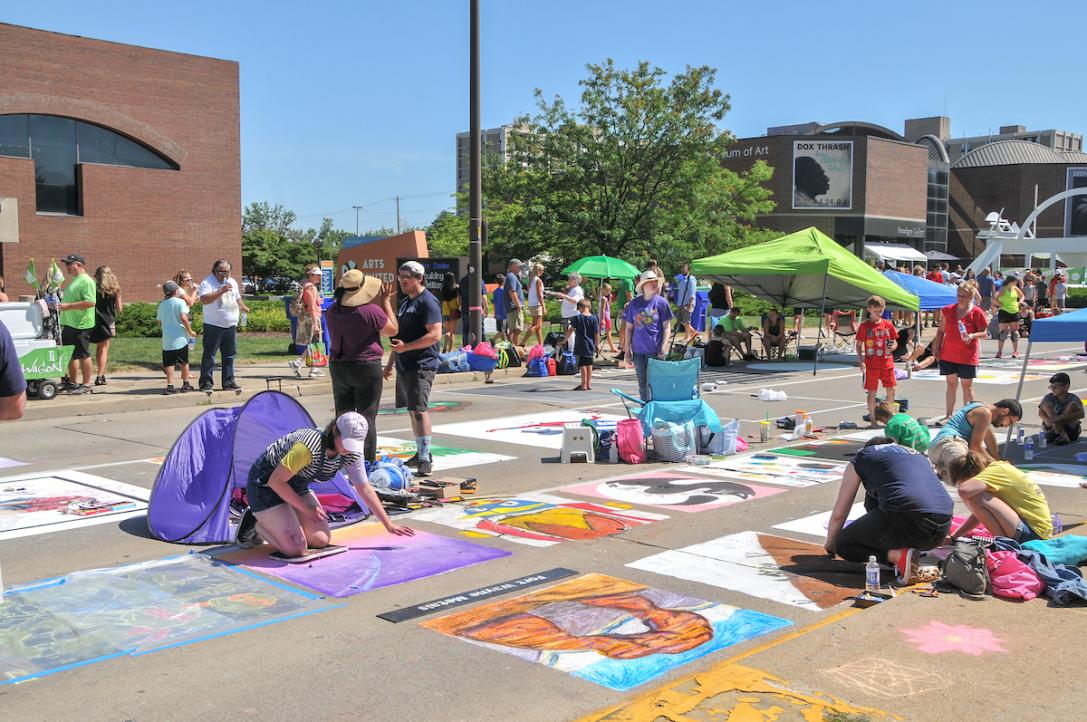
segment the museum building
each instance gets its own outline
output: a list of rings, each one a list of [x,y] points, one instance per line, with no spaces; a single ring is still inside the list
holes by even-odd
[[[32,257],[40,279],[50,261],[74,252],[85,256],[89,272],[108,264],[118,276],[126,300],[159,300],[161,283],[183,267],[201,279],[218,257],[232,262],[235,278],[241,275],[239,108],[238,64],[233,62],[0,24],[0,247],[0,270],[11,298],[34,292],[23,276]]]

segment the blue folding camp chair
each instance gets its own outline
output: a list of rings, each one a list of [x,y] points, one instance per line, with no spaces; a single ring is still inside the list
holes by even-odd
[[[664,361],[649,358],[647,372],[651,399],[647,401],[629,395],[614,387],[610,390],[622,399],[629,417],[638,417],[642,424],[644,433],[648,436],[653,422],[659,419],[680,425],[691,420],[695,426],[706,426],[714,433],[722,433],[722,428],[718,415],[700,396],[699,377],[701,366],[701,358],[694,358],[681,361]],[[637,405],[637,412],[632,411],[631,404]]]

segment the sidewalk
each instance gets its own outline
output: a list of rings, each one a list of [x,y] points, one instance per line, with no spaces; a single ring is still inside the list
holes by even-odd
[[[108,385],[92,387],[94,393],[80,396],[59,395],[51,401],[28,398],[24,420],[38,420],[54,418],[200,406],[227,405],[242,403],[261,391],[277,390],[297,397],[331,395],[331,384],[327,368],[323,377],[306,379],[307,370],[303,370],[303,378],[296,377],[286,364],[276,363],[235,365],[236,382],[243,388],[240,392],[224,391],[217,387],[212,393],[196,392],[162,395],[165,383],[163,374],[148,370],[130,371],[107,376]],[[484,374],[475,372],[436,375],[435,385],[483,383]],[[525,372],[524,367],[494,370],[492,379],[521,378]],[[393,384],[395,376],[386,383]]]

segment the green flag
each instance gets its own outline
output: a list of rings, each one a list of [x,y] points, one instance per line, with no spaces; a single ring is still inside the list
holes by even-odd
[[[64,282],[64,274],[56,263],[54,259],[51,259],[49,274],[49,279],[50,285],[58,287]]]
[[[40,288],[39,282],[36,276],[36,269],[34,260],[32,257],[29,261],[28,266],[24,275],[24,279],[27,284],[37,289]]]

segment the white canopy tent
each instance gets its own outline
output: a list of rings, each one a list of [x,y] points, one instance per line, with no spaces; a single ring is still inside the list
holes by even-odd
[[[899,261],[925,264],[930,260],[927,256],[910,246],[903,244],[879,243],[865,243],[864,248],[864,256],[887,261]]]

